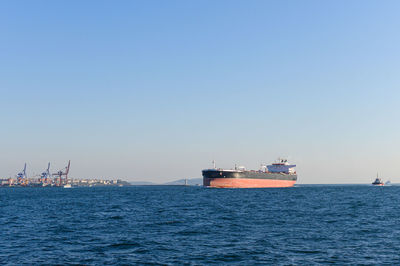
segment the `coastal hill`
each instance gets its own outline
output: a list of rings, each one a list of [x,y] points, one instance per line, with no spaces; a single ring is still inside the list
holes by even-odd
[[[181,179],[165,183],[162,185],[185,185],[185,180],[187,180],[187,184],[191,186],[200,185],[204,184],[203,183],[203,179],[201,178],[195,178],[191,179]]]
[[[142,181],[130,181],[129,183],[134,186],[137,185],[137,186],[144,185],[158,185],[152,182]]]
[[[131,181],[130,184],[135,186],[139,186],[144,185],[142,186],[151,185],[185,185],[185,180],[187,180],[187,184],[191,186],[202,185],[203,181],[202,182],[202,178],[194,178],[192,179],[181,179],[164,183],[156,183],[145,181]]]

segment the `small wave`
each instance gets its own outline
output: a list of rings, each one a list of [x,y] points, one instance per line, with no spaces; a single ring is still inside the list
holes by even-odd
[[[155,223],[153,224],[156,225],[173,225],[181,223],[181,221],[172,220],[170,221],[163,221]]]
[[[113,220],[120,220],[124,219],[124,217],[119,215],[115,215],[117,216],[111,216],[110,219]]]
[[[139,247],[140,245],[139,243],[133,242],[122,242],[120,243],[115,243],[108,246],[109,248],[118,249],[127,249],[135,247]]]

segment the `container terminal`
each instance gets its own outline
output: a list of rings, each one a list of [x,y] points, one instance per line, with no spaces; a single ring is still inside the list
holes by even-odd
[[[13,177],[5,178],[0,178],[0,187],[62,187],[66,188],[77,187],[109,186],[126,186],[130,185],[129,183],[120,179],[108,179],[88,178],[84,179],[80,178],[70,178],[69,174],[71,163],[69,160],[67,166],[54,173],[51,173],[50,168],[50,161],[48,164],[47,169],[42,172],[41,174],[30,177],[27,176],[27,165],[25,162],[23,169],[17,174]]]

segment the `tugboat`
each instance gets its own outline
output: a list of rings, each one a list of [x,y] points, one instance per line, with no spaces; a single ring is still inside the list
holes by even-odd
[[[372,185],[377,186],[384,186],[384,184],[382,180],[378,177],[378,173],[377,172],[377,176],[375,180],[372,184]]]

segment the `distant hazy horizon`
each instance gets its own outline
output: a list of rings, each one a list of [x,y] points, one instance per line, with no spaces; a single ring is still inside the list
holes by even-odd
[[[400,160],[400,126],[398,122],[400,95],[400,51],[399,18],[400,2],[396,1],[59,1],[1,1],[0,6],[0,112],[1,132],[0,177],[15,176],[27,162],[29,175],[41,173],[51,161],[53,171],[61,169],[71,159],[71,177],[121,178],[130,181],[166,182],[178,179],[201,177],[201,170],[210,167],[213,159],[219,167],[232,168],[236,164],[257,170],[261,163],[270,163],[280,156],[297,165],[298,184],[371,183],[378,171],[383,180],[400,183],[400,169],[396,166]]]

